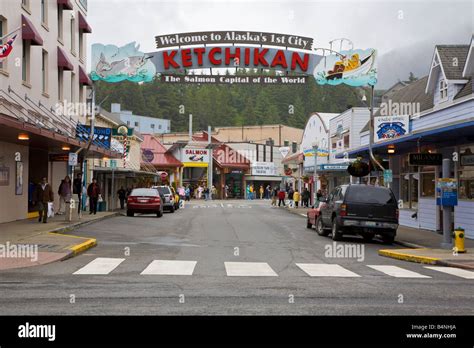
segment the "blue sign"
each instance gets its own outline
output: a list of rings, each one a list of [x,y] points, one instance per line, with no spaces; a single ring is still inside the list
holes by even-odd
[[[105,148],[110,149],[111,143],[112,129],[110,128],[98,127],[94,127],[94,135],[93,144]],[[82,141],[89,141],[90,134],[91,130],[90,126],[79,124],[76,130],[76,138]]]
[[[383,173],[384,177],[384,182],[387,183],[391,183],[393,180],[393,173],[391,169],[387,169],[386,171],[385,169]]]
[[[443,179],[438,179],[437,184],[436,190],[437,196],[437,205],[446,206],[454,206],[458,205],[457,183],[456,179],[448,178],[441,178]]]

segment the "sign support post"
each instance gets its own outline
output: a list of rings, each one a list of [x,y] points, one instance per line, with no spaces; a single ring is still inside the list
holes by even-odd
[[[371,85],[371,92],[370,111],[369,132],[369,149],[370,157],[373,163],[375,163],[383,172],[384,168],[380,163],[375,157],[373,153],[372,144],[373,146],[374,130],[374,87],[375,86]],[[378,179],[378,174],[377,176],[377,181]]]
[[[313,181],[313,205],[316,205],[317,191],[317,162],[318,148],[318,144],[313,143],[314,162]]]
[[[444,249],[452,249],[452,242],[451,229],[452,221],[451,217],[452,213],[452,207],[447,205],[442,205],[443,227],[443,241],[440,246]],[[450,178],[450,159],[443,159],[442,164],[442,174],[443,178]],[[441,197],[441,205],[443,203]]]

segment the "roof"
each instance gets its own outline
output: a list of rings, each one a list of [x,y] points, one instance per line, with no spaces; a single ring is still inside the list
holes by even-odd
[[[470,45],[437,45],[436,48],[439,54],[444,73],[447,80],[458,80],[463,79],[463,71],[469,51]],[[457,59],[457,65],[452,63]]]
[[[425,93],[425,87],[428,80],[428,75],[417,80],[394,92],[391,97],[387,99],[386,103],[420,103],[420,112],[430,109],[434,106],[433,101],[433,94],[429,93]],[[365,132],[369,130],[369,122],[361,129],[360,133]],[[379,108],[374,115],[376,116],[380,116],[381,108]]]
[[[179,167],[183,166],[182,162],[176,159],[153,135],[149,134],[142,134],[144,141],[142,142],[140,147],[142,151],[145,150],[151,150],[153,154],[153,160],[145,163],[151,164],[156,167]]]
[[[458,99],[469,95],[474,93],[474,81],[472,76],[471,76],[468,81],[463,87],[456,95],[454,98],[454,99]]]

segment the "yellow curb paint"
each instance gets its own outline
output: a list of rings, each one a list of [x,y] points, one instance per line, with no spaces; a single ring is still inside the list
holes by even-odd
[[[35,218],[39,217],[39,212],[35,211],[37,212],[31,212],[27,214],[27,219]]]
[[[48,234],[63,236],[67,237],[83,239],[89,239],[89,237],[78,236],[66,234],[57,233],[53,232],[49,232]]]
[[[72,247],[68,249],[74,253],[72,254],[76,255],[84,251],[97,245],[97,240],[95,239],[90,239],[85,242],[80,244],[75,245]]]
[[[416,255],[404,253],[394,250],[388,249],[382,249],[384,250],[379,250],[379,255],[407,261],[420,263],[433,264],[434,264],[441,259],[436,258]],[[425,249],[400,249],[403,250],[427,250]]]

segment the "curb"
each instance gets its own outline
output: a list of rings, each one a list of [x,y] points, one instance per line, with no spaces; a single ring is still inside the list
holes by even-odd
[[[71,231],[80,226],[84,226],[97,222],[120,215],[120,213],[119,212],[115,212],[110,214],[93,220],[87,221],[80,221],[64,227],[60,227],[52,230],[47,233],[58,233],[67,232]]]
[[[401,260],[426,264],[437,264],[440,260],[439,258],[435,258],[431,257],[415,255],[408,254],[391,249],[382,249],[378,251],[379,255],[392,258]],[[427,249],[425,248],[417,248],[418,250],[423,249]],[[404,249],[400,249],[398,250],[402,250]]]
[[[452,262],[450,261],[439,260],[435,263],[438,265],[448,267],[453,267],[460,268],[468,270],[474,270],[474,267],[469,265],[465,265],[461,263]]]

